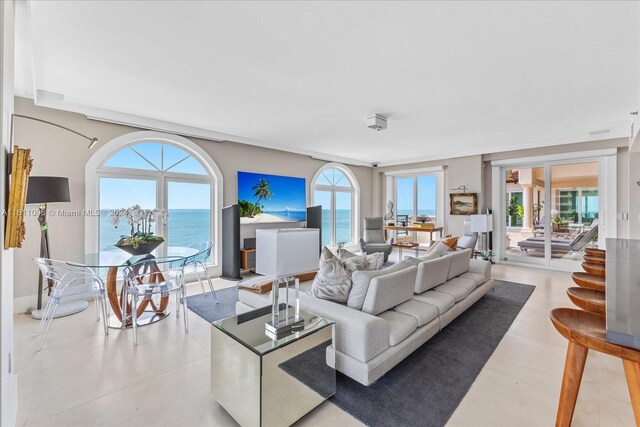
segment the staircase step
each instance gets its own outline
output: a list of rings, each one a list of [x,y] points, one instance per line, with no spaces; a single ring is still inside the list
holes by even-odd
[[[584,261],[584,262],[592,264],[600,265],[605,266],[606,264],[606,258],[596,257],[586,255],[583,257]]]
[[[572,277],[573,281],[579,286],[590,289],[605,291],[606,288],[605,283],[605,278],[601,276],[591,274],[584,272],[573,272]]]
[[[605,277],[606,273],[606,271],[605,266],[586,262],[582,262],[582,267],[584,271],[590,274],[597,275],[602,276],[600,277]]]
[[[606,305],[605,292],[582,287],[572,287],[566,290],[568,296],[573,303],[580,308],[587,311],[599,314],[606,315]]]

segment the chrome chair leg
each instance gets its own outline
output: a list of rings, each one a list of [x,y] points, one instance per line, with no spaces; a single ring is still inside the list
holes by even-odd
[[[53,299],[49,298],[46,305],[44,310],[42,313],[41,322],[40,320],[39,326],[36,333],[36,336],[41,334],[44,325],[49,312],[51,309]]]

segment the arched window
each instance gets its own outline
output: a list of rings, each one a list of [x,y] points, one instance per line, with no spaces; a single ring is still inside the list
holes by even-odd
[[[352,243],[357,242],[359,201],[359,186],[352,172],[344,165],[332,163],[324,166],[317,172],[312,181],[312,193],[313,197],[312,205],[322,205],[323,223],[321,240],[323,245],[334,246],[340,243]]]
[[[87,185],[86,194],[87,208],[99,210],[100,216],[96,219],[89,217],[87,221],[87,251],[112,250],[119,237],[130,232],[126,223],[121,223],[116,229],[108,212],[114,209],[130,207],[137,204],[146,209],[160,208],[168,210],[167,222],[152,224],[152,231],[164,237],[167,242],[159,248],[159,255],[163,255],[167,246],[194,247],[207,240],[218,241],[219,216],[222,182],[220,171],[206,152],[196,144],[182,137],[154,132],[134,132],[112,140],[99,150],[88,162],[86,170]],[[212,261],[217,264],[216,254]]]

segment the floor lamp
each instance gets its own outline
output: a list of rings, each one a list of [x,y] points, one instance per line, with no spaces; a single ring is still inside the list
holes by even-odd
[[[64,177],[36,176],[30,176],[28,184],[26,204],[38,204],[38,221],[40,225],[41,237],[39,258],[50,258],[49,234],[48,233],[49,227],[47,221],[47,203],[57,203],[70,202],[69,183],[68,178]],[[88,302],[84,300],[77,300],[71,302],[60,304],[53,317],[60,317],[76,313],[82,311],[87,308]],[[42,296],[44,279],[42,274],[39,270],[37,302],[37,309],[32,311],[31,316],[36,319],[41,319],[43,314],[42,305]]]

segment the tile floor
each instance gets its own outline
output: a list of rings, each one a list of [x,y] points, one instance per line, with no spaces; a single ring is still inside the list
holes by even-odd
[[[210,393],[210,331],[208,323],[195,315],[189,316],[191,330],[187,335],[174,315],[158,324],[139,329],[139,345],[133,348],[131,331],[112,330],[105,340],[91,305],[89,310],[77,315],[55,320],[44,348],[40,353],[35,354],[37,322],[26,315],[15,315],[17,365],[19,394],[18,425],[41,426],[111,425],[126,426],[201,426],[235,425],[234,421],[216,402]],[[559,306],[571,306],[564,291],[572,283],[568,273],[521,267],[495,265],[493,271],[495,278],[536,285],[535,291],[449,421],[449,426],[552,426],[554,422],[567,342],[553,329],[548,317],[549,309]],[[634,426],[634,421],[622,366],[618,359],[592,352],[588,359],[574,419],[574,426]],[[345,426],[362,424],[330,403],[326,402],[299,421],[296,425]],[[215,281],[216,288],[228,287],[232,283],[220,279]],[[199,286],[190,284],[190,293],[200,293]]]

